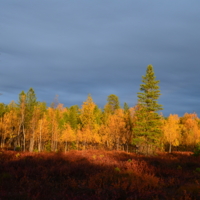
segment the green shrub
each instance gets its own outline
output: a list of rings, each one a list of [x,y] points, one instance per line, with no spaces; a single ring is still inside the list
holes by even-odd
[[[51,152],[51,142],[49,140],[48,142],[45,146],[45,150],[48,152]]]
[[[121,170],[117,167],[116,166],[115,171],[120,172]]]
[[[192,155],[196,156],[199,156],[200,154],[200,143],[197,143],[194,150],[194,154]]]
[[[72,142],[71,145],[71,149],[73,150],[77,150],[77,146],[75,142]]]
[[[33,152],[38,153],[39,152],[37,148],[36,147],[33,151]]]
[[[18,147],[15,147],[15,151],[21,151],[21,147],[20,146],[16,146]]]
[[[200,168],[196,168],[196,172],[200,172]]]

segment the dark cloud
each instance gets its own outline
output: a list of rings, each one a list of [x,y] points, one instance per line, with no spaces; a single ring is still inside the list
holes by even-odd
[[[122,106],[125,101],[131,106],[136,105],[142,75],[145,75],[147,65],[152,63],[157,78],[160,82],[161,93],[160,102],[164,107],[164,115],[175,113],[182,115],[186,112],[196,112],[200,115],[199,100],[199,83],[200,70],[198,66],[200,59],[199,55],[200,49],[200,28],[199,23],[200,19],[199,8],[200,3],[196,1],[191,2],[178,0],[161,2],[157,0],[150,1],[144,0],[138,1],[124,0],[109,1],[105,0],[96,2],[91,0],[85,1],[46,0],[40,1],[10,0],[1,2],[0,13],[0,54],[1,77],[0,81],[1,101],[7,103],[18,98],[18,94],[23,90],[27,91],[30,87],[34,88],[39,100],[50,104],[58,93],[59,101],[67,107],[76,104],[81,105],[90,93],[97,104],[103,107],[109,94],[115,94],[119,96]]]

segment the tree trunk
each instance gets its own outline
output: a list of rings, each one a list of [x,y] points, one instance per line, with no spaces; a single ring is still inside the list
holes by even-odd
[[[65,153],[66,153],[68,145],[67,144],[67,140],[66,142],[65,149]]]
[[[39,138],[38,151],[41,152],[41,142],[42,128],[42,123],[40,123],[40,133]]]
[[[24,151],[24,153],[26,149],[25,142],[25,132],[24,123],[23,125],[23,141]]]
[[[30,144],[29,148],[29,152],[33,152],[34,141],[32,137],[30,140],[29,146]]]
[[[77,139],[77,152],[79,148],[79,141]]]
[[[171,153],[171,146],[172,146],[170,141],[169,146],[169,153]]]

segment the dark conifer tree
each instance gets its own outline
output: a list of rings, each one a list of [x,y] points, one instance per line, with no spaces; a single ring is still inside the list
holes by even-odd
[[[140,90],[142,91],[138,93],[138,104],[137,109],[135,114],[137,119],[136,124],[133,130],[135,135],[135,139],[133,141],[134,144],[137,144],[143,147],[143,151],[148,154],[158,143],[160,137],[162,132],[160,126],[161,128],[161,117],[158,112],[158,111],[163,110],[162,105],[158,104],[158,100],[160,95],[160,92],[158,84],[160,81],[156,79],[152,65],[147,65],[146,76],[142,76],[142,80],[143,84],[140,85]]]
[[[35,92],[33,88],[30,88],[26,95],[26,100],[27,116],[28,120],[30,121],[32,117],[34,109],[34,107],[38,104]]]
[[[129,108],[128,104],[127,104],[125,101],[124,106],[123,108],[125,113],[128,112]]]
[[[105,106],[104,110],[105,112],[113,114],[115,110],[119,109],[120,108],[120,104],[118,96],[117,96],[113,94],[112,94],[108,96],[107,100],[107,104]]]

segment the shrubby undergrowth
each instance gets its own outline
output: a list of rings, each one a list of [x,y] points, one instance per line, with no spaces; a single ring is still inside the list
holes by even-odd
[[[178,199],[183,200],[196,199],[200,199],[200,157],[195,157],[188,153],[171,153],[173,154],[164,153],[154,156],[145,157],[145,156],[116,151],[72,151],[65,153],[25,153],[9,151],[0,152],[0,199],[32,199],[43,199],[41,200],[50,199],[77,199],[109,199],[156,199]]]

